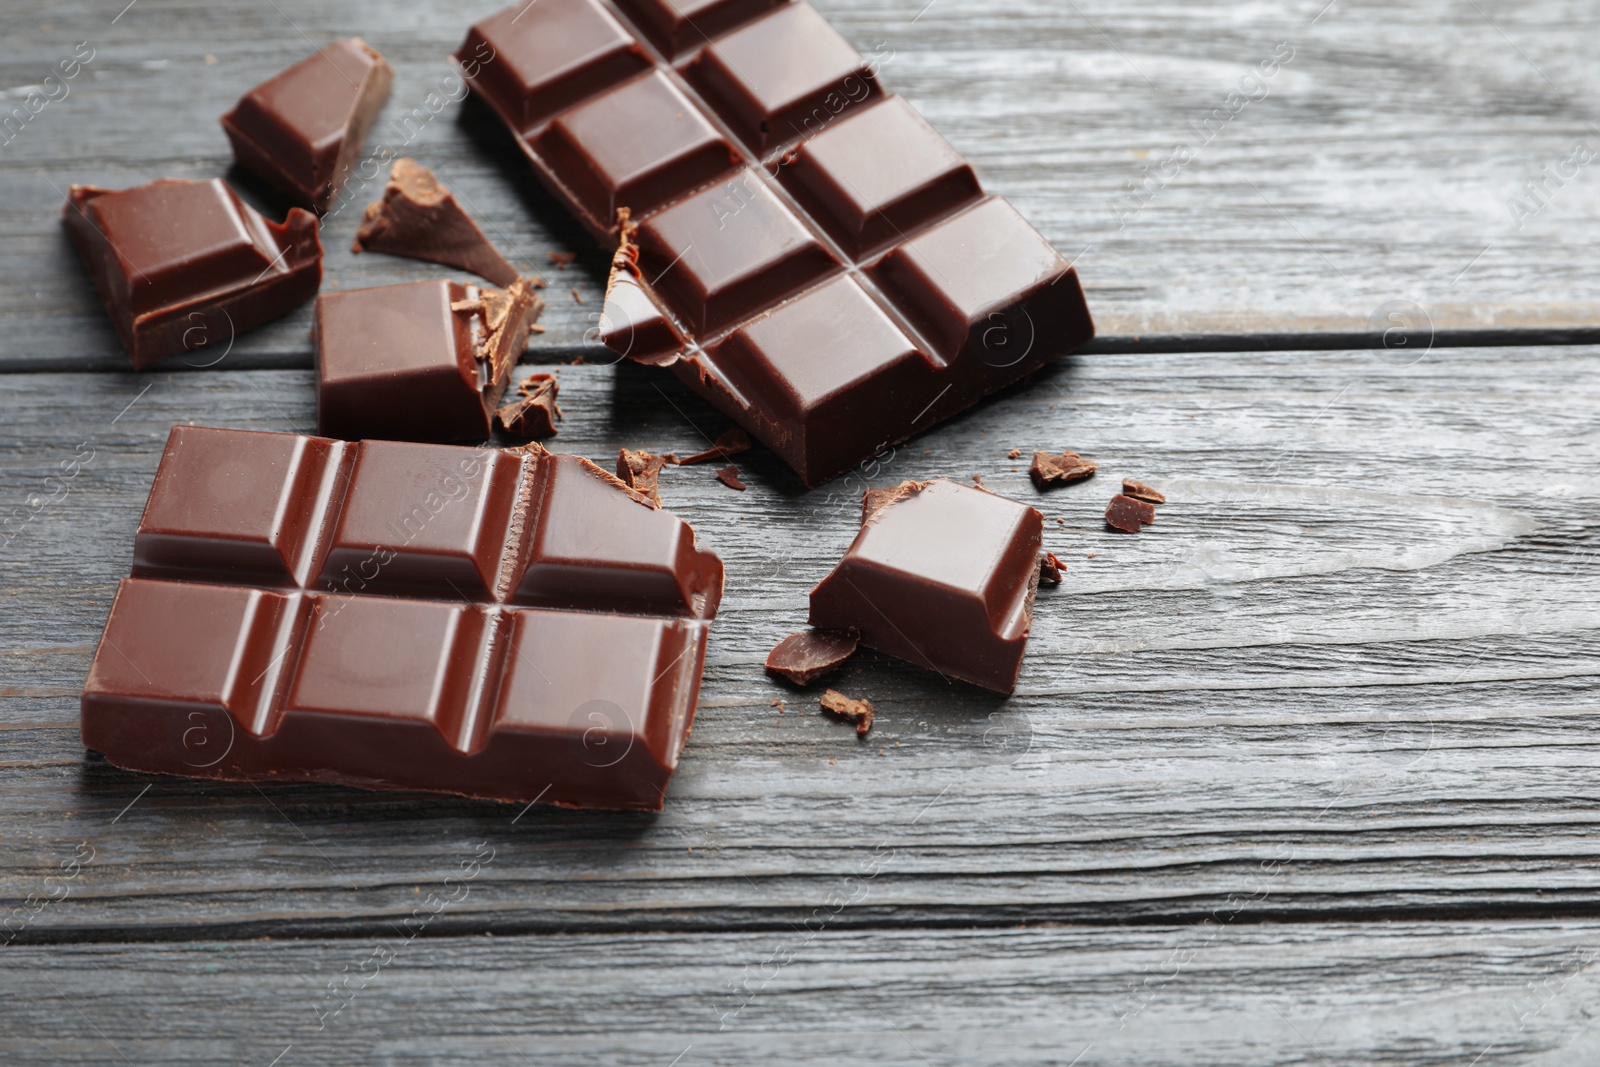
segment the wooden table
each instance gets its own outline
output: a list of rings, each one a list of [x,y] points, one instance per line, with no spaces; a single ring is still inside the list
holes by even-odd
[[[858,47],[892,55],[883,72],[1079,266],[1103,332],[1094,347],[903,447],[868,475],[809,493],[764,449],[739,462],[751,490],[734,494],[699,467],[667,472],[663,496],[727,562],[729,594],[714,633],[696,729],[661,816],[588,814],[316,787],[223,786],[132,774],[84,760],[77,698],[167,431],[176,422],[303,432],[314,426],[307,309],[237,340],[217,367],[132,373],[55,218],[66,185],[226,174],[229,150],[215,119],[245,89],[333,37],[361,33],[391,57],[398,77],[376,141],[417,107],[429,116],[404,150],[439,171],[515,260],[547,273],[552,303],[529,360],[569,364],[600,302],[604,259],[544,196],[482,108],[427,99],[450,88],[444,55],[497,0],[49,1],[0,9],[4,86],[30,85],[86,39],[95,58],[0,150],[0,514],[11,516],[0,555],[0,894],[14,937],[0,952],[0,1060],[8,1064],[1063,1064],[1577,1064],[1600,1057],[1600,872],[1600,704],[1600,475],[1600,304],[1600,177],[1577,150],[1600,152],[1595,8],[1550,0],[1186,5],[1096,0],[817,0]],[[761,672],[767,648],[804,622],[806,592],[851,540],[861,486],[973,475],[1047,513],[1047,545],[1070,565],[1064,586],[1042,595],[1019,690],[1007,701],[871,655],[842,678],[880,709],[866,743]],[[562,448],[608,463],[621,445],[691,451],[726,423],[663,374],[592,364],[562,367]],[[347,251],[353,212],[328,221],[328,286],[351,288],[436,275],[429,265]],[[1073,447],[1101,462],[1097,480],[1041,497],[1007,451]],[[1123,474],[1162,486],[1172,501],[1137,539],[1105,532],[1099,511]],[[485,858],[466,898],[407,928],[405,920],[470,857]],[[570,248],[581,260],[559,272],[544,257]],[[1240,82],[1277,55],[1273,77]]]

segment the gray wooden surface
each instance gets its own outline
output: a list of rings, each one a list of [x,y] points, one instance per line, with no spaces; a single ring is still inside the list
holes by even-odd
[[[1595,169],[1584,166],[1517,229],[1506,202],[1594,130],[1593,8],[1554,0],[1198,6],[1046,0],[818,0],[859,47],[893,49],[885,75],[1078,263],[1106,338],[1084,354],[901,448],[872,470],[809,493],[764,449],[738,458],[749,492],[727,490],[706,467],[666,471],[662,495],[727,562],[730,594],[714,631],[697,725],[661,816],[585,814],[305,786],[262,789],[136,775],[84,760],[77,698],[168,428],[177,423],[309,431],[313,413],[306,312],[239,339],[215,370],[130,371],[54,216],[66,184],[223,174],[228,156],[215,117],[247,88],[330,37],[361,32],[396,63],[396,87],[376,140],[447,75],[442,56],[493,3],[57,1],[0,6],[0,84],[8,107],[85,38],[96,58],[0,152],[0,1039],[4,1064],[727,1063],[1573,1064],[1594,1061],[1600,917],[1600,704],[1600,360],[1595,349],[1550,342],[1600,337]],[[866,743],[759,669],[771,643],[804,623],[805,594],[852,538],[860,489],[912,478],[972,476],[1047,513],[1047,545],[1070,566],[1064,586],[1042,592],[1019,691],[1007,700],[868,655],[837,681],[880,709]],[[663,375],[599,364],[581,336],[598,304],[604,257],[559,216],[481,110],[451,104],[408,148],[455,187],[511,256],[551,280],[549,327],[528,358],[562,363],[562,447],[610,465],[619,446],[694,451],[727,423]],[[1173,150],[1280,41],[1295,55],[1121,230],[1108,201]],[[436,274],[427,264],[346,252],[354,214],[328,223],[328,285],[356,287]],[[1041,497],[1008,450],[1077,449],[1102,463],[1098,479]],[[1168,491],[1157,525],[1135,538],[1105,532],[1099,513],[1124,474]],[[464,895],[434,912],[446,877],[489,855]],[[568,248],[585,258],[556,272],[544,254]],[[1381,348],[1383,328],[1408,325],[1405,347]]]

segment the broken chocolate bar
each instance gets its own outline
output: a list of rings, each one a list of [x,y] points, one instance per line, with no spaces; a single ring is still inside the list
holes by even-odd
[[[173,429],[135,538],[133,574],[120,585],[82,696],[82,741],[128,769],[227,780],[316,781],[379,789],[422,789],[509,801],[657,810],[692,725],[709,627],[722,595],[722,566],[679,518],[640,506],[613,478],[578,457],[549,454],[537,446],[508,450],[373,441],[351,444],[322,438],[179,426]]]
[[[353,440],[365,438],[443,442],[485,440],[491,432],[492,417],[526,343],[529,327],[543,306],[528,280],[520,279],[504,291],[440,280],[322,294],[317,303],[315,337],[318,384],[318,433]]]
[[[1166,503],[1166,498],[1162,493],[1143,483],[1126,477],[1123,481],[1123,495],[1152,504]]]
[[[393,73],[385,58],[359,38],[336,41],[248,92],[221,121],[240,165],[260,177],[302,207],[325,212],[358,159],[362,144],[389,92]]]
[[[1092,477],[1099,467],[1096,462],[1085,459],[1074,452],[1065,452],[1059,455],[1036,450],[1029,473],[1036,487],[1042,491],[1053,486],[1072,484]]]
[[[545,439],[557,434],[556,422],[562,412],[556,401],[560,385],[554,375],[545,373],[533,373],[519,384],[516,397],[499,408],[496,414],[497,421],[509,434],[526,439]]]
[[[224,181],[160,180],[121,192],[74,184],[63,208],[63,221],[91,275],[120,338],[136,369],[163,358],[212,346],[224,351],[236,335],[278,318],[315,296],[321,281],[322,253],[315,215],[292,208],[283,224],[271,223],[242,201]]]
[[[824,712],[855,723],[858,737],[864,737],[872,728],[875,713],[873,705],[868,700],[851,698],[835,690],[829,689],[820,698],[820,705]]]
[[[793,634],[785,638],[769,652],[765,665],[767,671],[778,675],[799,686],[806,686],[816,679],[842,666],[856,651],[860,642],[859,634],[853,631],[808,630]]]
[[[403,256],[460,268],[505,288],[519,279],[519,273],[494,247],[433,173],[407,157],[395,160],[382,199],[368,206],[352,247],[353,252],[371,251]]]
[[[875,69],[805,2],[696,3],[666,0],[543,0],[510,7],[474,25],[457,55],[469,83],[509,127],[542,181],[604,245],[622,241],[598,335],[611,349],[637,361],[664,365],[775,451],[812,487],[891,444],[927,429],[1090,339],[1094,329],[1073,268],[1004,200],[984,195],[968,164],[903,100],[883,93]],[[470,58],[488,48],[498,59],[473,71]],[[693,32],[711,12],[709,37]]]
[[[943,480],[905,483],[892,489],[870,491],[864,495],[862,527],[840,564],[810,593],[810,624],[816,628],[859,631],[862,644],[937,672],[1001,692],[1014,690],[1027,640],[1040,570],[1042,515],[1035,509],[981,489]]]
[[[1155,519],[1155,509],[1152,504],[1123,494],[1118,494],[1112,498],[1105,512],[1105,520],[1108,526],[1121,532],[1130,533],[1139,533],[1142,526],[1152,524]]]

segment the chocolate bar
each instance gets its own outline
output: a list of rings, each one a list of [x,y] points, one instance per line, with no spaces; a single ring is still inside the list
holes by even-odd
[[[258,176],[300,206],[325,212],[359,156],[362,144],[388,95],[393,71],[383,56],[357,37],[334,42],[246,93],[221,122],[240,165]]]
[[[697,549],[691,527],[666,512],[653,510],[592,463],[532,446],[510,450],[371,441],[354,444],[313,437],[179,426],[172,431],[135,539],[132,574],[119,588],[81,700],[83,743],[128,769],[219,779],[320,781],[377,789],[420,789],[511,801],[657,810],[692,724],[708,631],[720,601],[724,571],[716,555]]]
[[[874,68],[805,2],[711,0],[543,0],[511,7],[474,25],[456,57],[469,83],[508,126],[544,183],[602,243],[620,242],[598,336],[615,351],[638,361],[664,365],[788,461],[808,485],[818,485],[886,446],[937,423],[1090,339],[1093,325],[1072,267],[1005,200],[985,195],[967,163],[902,99],[883,93]]]
[[[482,441],[490,436],[496,408],[524,348],[530,327],[543,306],[529,281],[518,279],[505,292],[441,279],[322,294],[317,301],[315,328],[318,433],[347,439],[376,438],[431,442]]]
[[[74,184],[63,208],[63,221],[92,277],[126,351],[137,369],[181,352],[197,353],[210,345],[224,350],[236,335],[280,317],[315,296],[321,282],[322,252],[315,215],[294,207],[282,225],[266,220],[219,178],[205,181],[159,180],[121,192]]]
[[[894,488],[865,493],[861,530],[840,563],[810,594],[810,624],[818,629],[858,632],[861,644],[934,671],[1006,694],[1014,689],[1026,645],[1039,580],[1043,517],[1037,510],[984,490],[942,480],[904,483]]]

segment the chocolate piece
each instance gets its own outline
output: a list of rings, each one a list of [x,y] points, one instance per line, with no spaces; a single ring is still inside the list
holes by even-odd
[[[858,737],[864,737],[871,729],[874,717],[874,707],[868,700],[850,698],[835,690],[829,689],[820,697],[820,704],[823,712],[854,722]]]
[[[1068,568],[1054,553],[1046,552],[1040,556],[1039,565],[1040,581],[1049,584],[1058,585],[1062,582],[1064,573]]]
[[[718,436],[710,449],[675,460],[680,465],[692,465],[728,457],[747,451],[753,446],[747,433],[741,427],[733,427]]]
[[[1021,454],[1020,449],[1012,448],[1007,454],[1007,459],[1015,459],[1020,458]]]
[[[519,273],[494,247],[433,173],[407,157],[395,160],[382,200],[369,204],[352,246],[352,252],[374,251],[413,258],[461,268],[505,288],[518,280]]]
[[[799,686],[806,686],[819,677],[840,667],[855,653],[860,641],[859,634],[853,631],[835,631],[809,630],[790,635],[777,644],[768,655],[765,666],[768,672],[776,674]]]
[[[659,472],[676,458],[670,455],[655,455],[644,450],[632,451],[624,449],[620,451],[617,466],[617,476],[624,485],[642,495],[652,507],[661,507],[658,484]]]
[[[1155,507],[1149,503],[1119,493],[1112,498],[1105,512],[1105,520],[1108,526],[1116,530],[1127,533],[1139,533],[1143,525],[1149,525],[1155,521]]]
[[[578,457],[553,455],[536,446],[506,451],[378,441],[351,444],[322,438],[177,426],[173,429],[135,539],[133,575],[120,585],[82,697],[83,743],[129,769],[229,780],[304,780],[385,789],[422,789],[504,800],[586,807],[658,809],[693,719],[708,630],[721,598],[722,567],[680,519],[640,506],[608,475]]]
[[[577,257],[576,253],[568,252],[552,252],[547,253],[550,262],[555,265],[558,270],[563,270],[576,261]]]
[[[1029,473],[1036,487],[1042,491],[1053,486],[1072,484],[1092,477],[1098,469],[1098,464],[1069,451],[1058,455],[1036,450]]]
[[[389,92],[393,73],[385,58],[357,37],[331,44],[248,92],[221,121],[238,162],[301,206],[325,212],[359,157],[361,147]]]
[[[489,436],[496,407],[526,343],[529,325],[544,306],[527,280],[521,278],[504,291],[440,280],[322,294],[316,308],[316,359],[318,379],[318,433],[353,440],[367,438],[426,441],[481,441]]]
[[[864,495],[862,528],[842,560],[810,593],[810,624],[816,628],[859,631],[862,644],[935,671],[1004,693],[1013,690],[1026,644],[1039,575],[1043,517],[1037,510],[987,491],[940,480],[869,492]]]
[[[723,484],[738,491],[744,491],[748,488],[739,478],[737,467],[731,464],[717,471],[716,478]]]
[[[1143,483],[1126,477],[1123,481],[1123,495],[1152,504],[1166,503],[1166,498],[1162,493]]]
[[[474,26],[456,57],[469,83],[511,129],[543,182],[602,243],[619,242],[598,335],[613,350],[636,361],[670,366],[688,385],[773,449],[813,487],[971,405],[1089,339],[1094,331],[1076,276],[1063,258],[1004,201],[985,196],[967,163],[901,99],[883,94],[872,67],[807,4],[767,0],[619,0],[625,15],[666,59],[644,48],[604,0],[543,0],[510,8]],[[478,66],[487,49],[498,58]]]
[[[273,224],[241,200],[224,181],[160,180],[121,192],[74,184],[63,209],[63,221],[87,267],[133,366],[140,369],[162,358],[212,345],[224,349],[234,336],[280,317],[315,296],[321,281],[322,252],[315,215],[292,208],[283,224]]]
[[[498,422],[509,433],[526,439],[543,439],[556,435],[556,421],[562,414],[556,400],[559,390],[559,382],[553,374],[535,373],[524,379],[518,388],[518,396],[498,409],[496,416]]]

